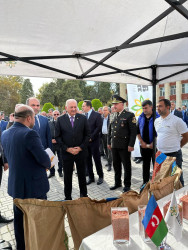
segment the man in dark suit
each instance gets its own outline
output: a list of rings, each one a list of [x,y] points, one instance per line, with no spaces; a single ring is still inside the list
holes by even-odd
[[[176,107],[175,102],[171,101],[171,113],[176,116],[182,119],[183,119],[183,117],[182,112],[177,110],[175,107]]]
[[[37,132],[31,129],[34,126],[35,120],[33,109],[26,105],[19,105],[15,110],[15,121],[14,125],[7,130],[2,133],[2,144],[5,156],[9,166],[8,193],[11,197],[24,199],[28,198],[47,199],[46,194],[49,190],[49,184],[46,172],[46,169],[51,167],[51,163],[50,159],[48,155],[45,151],[43,147],[39,136]],[[14,228],[16,241],[17,245],[17,249],[21,250],[25,249],[24,235],[23,224],[23,215],[21,211],[14,204]]]
[[[2,178],[3,170],[6,171],[8,168],[8,164],[6,163],[4,163],[3,150],[1,143],[1,127],[0,129],[0,185],[1,187],[1,182]],[[13,221],[13,219],[7,219],[1,215],[1,210],[0,212],[0,223],[8,223]]]
[[[107,141],[108,129],[110,122],[110,108],[106,106],[104,106],[103,109],[102,122],[103,120],[102,129],[102,135],[101,133],[102,139],[103,147],[105,151],[106,158],[108,163],[104,166],[108,166],[108,167],[107,171],[111,171],[112,160],[112,156],[111,149],[110,151],[107,147]]]
[[[0,113],[0,128],[2,133],[5,129],[6,131],[6,127],[8,123],[8,121],[3,120],[4,114],[4,113],[2,110]]]
[[[60,144],[55,140],[55,128],[57,120],[57,118],[60,116],[60,112],[58,110],[54,110],[52,116],[53,120],[49,121],[49,123],[52,139],[52,143],[53,147],[52,150],[55,155],[57,152],[58,161],[59,159],[58,165],[58,169],[59,177],[63,177],[62,170],[63,167],[62,152]],[[55,176],[55,167],[52,167],[50,170],[50,175],[47,177],[50,178],[52,177]]]
[[[66,101],[66,107],[67,113],[57,119],[56,128],[56,134],[55,138],[57,142],[61,145],[62,149],[63,164],[64,176],[64,186],[65,200],[72,200],[71,194],[72,192],[72,179],[74,161],[76,163],[80,192],[80,197],[87,197],[87,192],[85,170],[85,159],[87,152],[87,147],[90,135],[89,129],[86,117],[84,115],[77,113],[77,103],[75,99],[70,99]]]
[[[88,150],[87,165],[89,177],[87,184],[88,185],[95,181],[94,177],[93,168],[92,157],[93,157],[99,178],[97,182],[97,186],[103,183],[103,173],[100,155],[99,148],[100,139],[100,135],[102,128],[102,119],[101,115],[93,110],[92,111],[92,106],[91,101],[87,100],[86,99],[83,103],[82,108],[85,113],[88,120],[88,122],[91,134],[89,142]]]
[[[35,116],[35,124],[33,128],[33,130],[37,131],[41,139],[42,143],[42,144],[44,147],[44,149],[48,148],[52,149],[52,141],[51,134],[49,126],[48,119],[47,118],[43,116],[38,114],[40,110],[40,104],[39,100],[34,97],[31,97],[26,100],[26,105],[28,105],[34,110]]]

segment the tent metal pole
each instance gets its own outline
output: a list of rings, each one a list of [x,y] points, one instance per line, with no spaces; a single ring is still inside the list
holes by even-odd
[[[188,19],[188,10],[183,6],[182,6],[180,2],[175,0],[164,0],[175,9],[182,15],[187,19]]]
[[[12,61],[22,61],[22,62],[30,64],[36,66],[47,69],[48,70],[49,70],[60,73],[71,76],[75,78],[79,77],[78,76],[69,72],[63,71],[64,70],[60,70],[56,68],[55,68],[42,64],[31,61],[28,61],[20,58],[16,56],[12,55],[2,52],[0,52],[0,55],[12,59]]]
[[[75,55],[59,55],[55,56],[41,56],[25,57],[19,57],[20,59],[27,60],[41,60],[56,59],[62,59],[77,58],[77,56]],[[7,58],[0,58],[0,61],[10,61],[13,59]]]
[[[153,20],[141,29],[127,40],[114,50],[112,51],[97,63],[85,72],[82,77],[84,77],[96,68],[102,63],[103,63],[116,54],[122,46],[126,46],[125,45],[130,43],[140,36],[141,35],[152,27],[157,23],[167,16],[169,14],[174,11],[174,8],[171,7],[169,8]],[[86,56],[91,55],[93,54],[91,53],[85,53],[81,55]],[[180,3],[183,3],[188,0],[180,0]],[[94,54],[96,54],[96,52],[93,53]]]
[[[157,78],[156,76],[157,72],[157,65],[153,65],[151,66],[152,70],[152,79],[153,89],[152,87],[153,93],[153,159],[155,159],[156,147],[156,139],[154,131],[155,131],[154,124],[154,122],[156,118],[156,94]]]
[[[188,71],[188,68],[186,68],[182,70],[167,76],[158,80],[158,82],[169,78],[171,77],[182,73]]]
[[[184,63],[180,64],[170,64],[162,65],[158,65],[158,69],[160,67],[170,67],[183,66],[188,66],[188,63]]]

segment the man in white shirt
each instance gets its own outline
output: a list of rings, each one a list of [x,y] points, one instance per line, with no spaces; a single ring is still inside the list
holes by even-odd
[[[182,168],[182,156],[181,149],[188,141],[188,129],[186,125],[181,118],[175,116],[170,113],[171,104],[169,100],[167,99],[160,99],[157,105],[157,110],[160,116],[159,118],[155,120],[155,129],[157,133],[157,146],[158,150],[168,156],[172,156],[176,157],[176,162],[179,167]],[[183,186],[184,186],[183,174],[180,178],[180,180]]]

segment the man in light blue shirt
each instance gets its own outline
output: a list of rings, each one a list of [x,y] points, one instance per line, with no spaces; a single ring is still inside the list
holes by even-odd
[[[108,162],[105,166],[109,167],[108,168],[107,171],[111,171],[112,159],[111,149],[110,151],[107,147],[107,140],[108,128],[110,120],[110,111],[111,111],[109,107],[105,106],[103,108],[103,113],[102,120],[103,118],[102,133],[102,141],[106,157]]]

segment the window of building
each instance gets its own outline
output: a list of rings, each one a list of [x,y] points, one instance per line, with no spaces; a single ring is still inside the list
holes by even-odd
[[[187,94],[188,92],[188,83],[184,83],[186,84],[182,84],[182,94]]]
[[[165,96],[165,88],[164,87],[160,87],[160,97],[163,96]]]
[[[176,95],[176,85],[172,85],[171,87],[170,85],[170,95]]]
[[[185,105],[188,107],[188,100],[182,100],[182,106]]]

